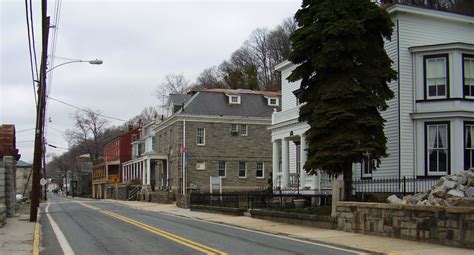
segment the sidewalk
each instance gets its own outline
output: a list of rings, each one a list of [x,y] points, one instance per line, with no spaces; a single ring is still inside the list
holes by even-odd
[[[33,250],[33,238],[34,236],[35,222],[29,222],[29,212],[30,204],[20,204],[17,213],[20,215],[8,218],[7,219],[7,224],[0,228],[0,254],[24,255],[25,254],[31,255]]]
[[[174,204],[163,204],[135,201],[104,200],[110,202],[125,205],[141,210],[158,212],[205,221],[223,224],[285,236],[330,245],[347,248],[351,248],[373,253],[392,254],[419,254],[440,255],[449,254],[456,255],[473,254],[472,250],[444,246],[428,243],[411,241],[392,238],[358,234],[335,230],[322,229],[282,223],[265,220],[256,219],[245,216],[233,216],[192,211],[178,207]]]

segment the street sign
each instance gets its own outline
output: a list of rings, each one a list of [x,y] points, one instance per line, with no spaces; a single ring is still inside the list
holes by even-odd
[[[47,180],[43,178],[40,180],[40,185],[43,186],[45,186],[47,184]]]
[[[113,176],[111,179],[112,184],[118,184],[119,180],[120,179],[116,176]]]

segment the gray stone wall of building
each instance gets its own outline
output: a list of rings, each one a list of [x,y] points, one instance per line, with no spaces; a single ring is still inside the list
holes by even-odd
[[[434,206],[400,205],[373,203],[345,202],[337,202],[337,225],[339,230],[364,234],[393,237],[404,239],[428,242],[447,245],[457,247],[474,248],[474,208],[470,207],[444,207]]]
[[[268,125],[258,124],[251,124],[244,120],[240,122],[206,122],[186,121],[186,142],[185,146],[188,157],[186,166],[187,182],[187,188],[203,192],[210,192],[210,176],[218,176],[219,161],[226,161],[226,175],[222,180],[223,191],[240,191],[262,189],[267,186],[272,167],[272,153],[271,132],[267,129]],[[181,120],[156,133],[158,153],[168,154],[169,164],[169,178],[171,190],[180,194],[182,187],[182,180],[181,155],[179,149],[182,144],[183,124]],[[231,123],[238,124],[246,124],[248,129],[248,136],[231,134]],[[205,145],[197,145],[196,138],[197,128],[205,128]],[[262,162],[264,166],[264,174],[263,178],[257,178],[256,173],[257,162]],[[246,163],[246,177],[239,177],[239,165],[241,161]],[[204,162],[205,169],[197,170],[197,164]],[[159,173],[154,176],[159,179]]]
[[[2,160],[0,158],[0,227],[1,227],[6,224],[6,215],[5,196],[5,170],[4,165]]]
[[[15,214],[16,200],[16,168],[15,166],[16,162],[12,156],[5,156],[3,157],[3,161],[5,172],[5,203],[7,216],[12,216]]]

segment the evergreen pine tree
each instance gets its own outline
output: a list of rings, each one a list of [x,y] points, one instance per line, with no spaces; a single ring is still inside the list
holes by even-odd
[[[378,162],[382,157],[386,157],[386,137],[383,130],[385,121],[379,112],[388,108],[386,101],[394,97],[387,83],[397,78],[396,73],[391,67],[392,62],[384,50],[384,39],[390,40],[393,24],[387,12],[369,0],[303,0],[302,6],[295,16],[299,28],[291,36],[292,51],[289,59],[298,66],[289,77],[290,81],[301,80],[299,100],[304,103],[300,109],[300,120],[308,123],[310,127],[306,134],[308,143],[308,158],[303,168],[309,173],[314,173],[318,168],[332,175],[343,173],[347,198],[351,198],[352,172],[352,163],[363,161],[363,153],[370,152],[370,158]]]

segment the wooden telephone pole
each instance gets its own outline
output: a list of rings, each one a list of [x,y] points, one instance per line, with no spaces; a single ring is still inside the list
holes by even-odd
[[[47,66],[48,44],[48,40],[50,23],[50,19],[47,15],[47,0],[42,0],[42,50],[40,72],[40,79],[38,89],[38,99],[36,121],[33,167],[32,193],[32,197],[30,209],[30,222],[37,222],[37,213],[39,204],[39,200],[41,191],[40,186],[40,174],[42,163],[44,144],[44,129],[46,98],[46,72]]]

